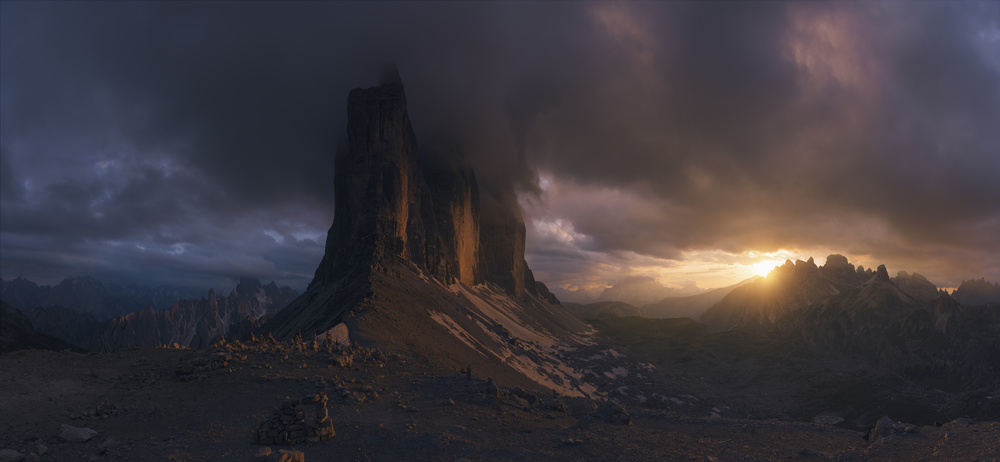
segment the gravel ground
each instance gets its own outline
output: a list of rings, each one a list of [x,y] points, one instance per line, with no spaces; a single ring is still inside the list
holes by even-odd
[[[489,378],[436,368],[418,359],[373,349],[314,348],[309,344],[257,342],[250,345],[230,344],[206,350],[151,348],[96,354],[26,350],[0,355],[0,448],[16,452],[30,460],[74,461],[251,460],[264,448],[301,451],[304,460],[629,460],[753,461],[760,460],[1000,460],[1000,424],[961,419],[936,427],[887,422],[870,434],[822,424],[693,415],[678,410],[637,406],[625,408],[604,402],[558,397],[544,391],[496,386]],[[297,399],[323,392],[329,397],[329,412],[336,434],[327,441],[286,446],[265,446],[255,442],[256,429],[286,400]],[[98,434],[85,442],[69,442],[59,437],[63,424],[95,430]]]

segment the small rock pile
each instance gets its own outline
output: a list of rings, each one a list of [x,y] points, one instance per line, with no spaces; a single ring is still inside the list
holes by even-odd
[[[285,402],[277,409],[272,417],[259,425],[255,440],[261,444],[292,445],[307,442],[318,442],[332,438],[335,434],[327,409],[328,398],[325,393],[318,393],[299,400],[289,400]]]
[[[868,434],[864,437],[870,444],[875,442],[880,439],[885,439],[897,436],[920,433],[920,430],[916,426],[894,421],[888,417],[882,417],[870,428]]]

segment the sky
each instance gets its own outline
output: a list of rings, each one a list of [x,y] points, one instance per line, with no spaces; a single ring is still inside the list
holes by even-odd
[[[516,187],[527,225],[527,259],[536,276],[564,297],[605,287],[626,277],[649,276],[670,287],[720,287],[763,272],[789,259],[845,254],[853,263],[921,273],[940,287],[956,287],[963,279],[1000,277],[1000,2],[520,2],[106,3],[0,2],[0,276],[52,283],[70,275],[91,275],[105,280],[199,287],[231,287],[240,275],[305,288],[322,256],[325,236],[333,218],[333,154],[345,135],[348,90],[375,85],[386,63],[396,64],[406,88],[409,112],[421,149],[445,146],[463,153],[483,180]]]

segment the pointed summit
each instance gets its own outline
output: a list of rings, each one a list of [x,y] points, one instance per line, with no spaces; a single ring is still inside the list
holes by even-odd
[[[876,278],[881,281],[886,282],[890,282],[890,278],[886,269],[885,265],[879,265],[876,271]]]

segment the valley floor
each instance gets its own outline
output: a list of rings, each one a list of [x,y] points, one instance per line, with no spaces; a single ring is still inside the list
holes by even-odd
[[[17,451],[31,460],[71,461],[250,460],[265,446],[255,442],[256,429],[286,400],[326,392],[336,436],[321,442],[267,448],[300,450],[307,461],[346,460],[625,460],[736,461],[779,460],[984,460],[1000,460],[1000,424],[961,419],[938,426],[885,425],[866,440],[864,432],[814,423],[699,416],[679,409],[621,408],[584,399],[560,398],[536,391],[497,387],[485,378],[435,368],[416,358],[364,348],[314,350],[312,345],[259,342],[248,345],[234,344],[203,350],[152,348],[96,354],[26,350],[0,355],[0,448]],[[62,423],[97,430],[97,436],[85,442],[67,442],[58,437]]]

